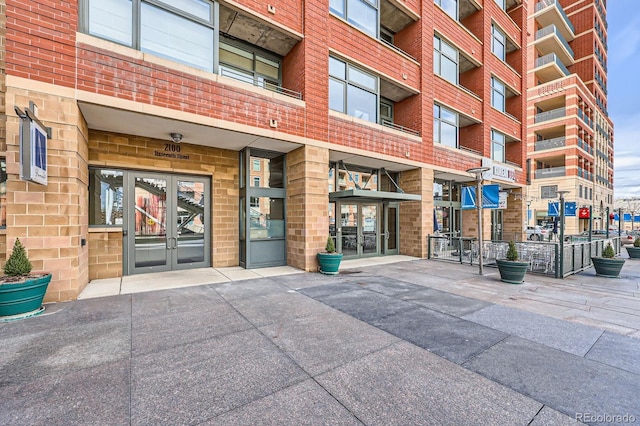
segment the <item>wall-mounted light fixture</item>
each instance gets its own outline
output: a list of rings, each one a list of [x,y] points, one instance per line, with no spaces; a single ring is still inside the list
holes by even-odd
[[[183,135],[179,133],[170,133],[170,136],[173,142],[177,144],[181,142],[182,140]]]

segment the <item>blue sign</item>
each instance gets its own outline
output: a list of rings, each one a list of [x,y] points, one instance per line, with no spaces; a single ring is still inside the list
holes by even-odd
[[[462,197],[461,208],[462,210],[475,209],[476,207],[476,188],[473,186],[462,186]]]
[[[623,221],[631,221],[631,214],[629,213],[624,213],[623,216]]]
[[[493,185],[484,185],[482,192],[482,207],[490,209],[497,209],[499,206],[499,199],[500,185],[495,184]]]
[[[556,217],[560,216],[560,202],[548,202],[548,211],[547,215],[551,217]],[[576,202],[565,202],[565,217],[575,217],[577,208]]]
[[[575,217],[576,215],[576,211],[577,207],[576,206],[576,202],[565,202],[565,217]]]
[[[616,214],[614,214],[614,221],[618,221],[619,220],[619,216],[616,212]]]
[[[499,199],[500,187],[499,183],[494,185],[487,185],[483,186],[482,195],[482,208],[495,209],[499,208]],[[477,206],[476,186],[462,186],[462,198],[461,209],[464,210],[475,209]]]

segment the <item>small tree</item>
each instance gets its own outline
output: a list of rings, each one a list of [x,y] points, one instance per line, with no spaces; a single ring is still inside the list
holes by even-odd
[[[335,253],[336,249],[335,250],[335,245],[332,237],[330,235],[327,240],[326,246],[325,249],[327,253]]]
[[[4,273],[8,276],[20,276],[29,274],[32,269],[32,265],[28,258],[26,250],[20,241],[16,239],[12,252],[4,266]]]
[[[604,258],[613,258],[615,257],[615,253],[611,243],[608,243],[604,250],[603,249],[602,256]]]
[[[506,259],[510,261],[518,261],[519,256],[514,242],[513,241],[509,241],[509,246],[506,255]]]
[[[634,241],[634,242],[633,246],[636,247],[640,248],[640,236],[638,236]]]

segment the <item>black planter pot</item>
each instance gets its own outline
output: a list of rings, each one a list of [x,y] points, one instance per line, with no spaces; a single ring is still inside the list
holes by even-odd
[[[623,266],[625,261],[624,259],[616,258],[591,257],[591,259],[593,264],[596,271],[596,275],[605,277],[614,278],[618,277]]]
[[[629,256],[629,258],[640,258],[640,247],[630,246],[626,247],[625,247]]]
[[[515,261],[511,261],[504,259],[498,259],[496,260],[501,277],[501,281],[512,284],[519,284],[523,283],[527,270],[529,266],[529,262]]]

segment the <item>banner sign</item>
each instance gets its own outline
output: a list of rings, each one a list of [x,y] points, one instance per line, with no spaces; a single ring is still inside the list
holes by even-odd
[[[575,217],[577,208],[576,202],[565,202],[565,217]]]
[[[623,221],[631,221],[631,214],[629,213],[624,213],[623,216]]]
[[[588,219],[590,218],[589,209],[584,207],[579,209],[579,218],[582,219]]]
[[[548,216],[552,217],[556,217],[560,216],[560,202],[548,202]],[[577,210],[576,202],[565,202],[565,217],[576,217],[576,208]]]
[[[499,201],[500,185],[496,184],[491,185],[487,185],[483,186],[482,191],[482,207],[490,209],[497,209],[499,206]]]
[[[462,186],[462,197],[461,208],[462,210],[475,209],[476,207],[476,186]]]
[[[494,185],[487,185],[483,186],[482,195],[482,208],[493,209],[499,208],[500,192],[500,185],[496,184]],[[476,186],[462,186],[462,199],[461,208],[462,210],[475,209],[477,206]]]
[[[22,179],[34,182],[43,185],[47,185],[47,155],[48,129],[37,119],[36,114],[37,109],[34,104],[30,106],[35,110],[25,109],[24,113],[19,108],[15,107],[16,112],[19,116],[21,120],[19,135],[20,149],[20,175]]]

